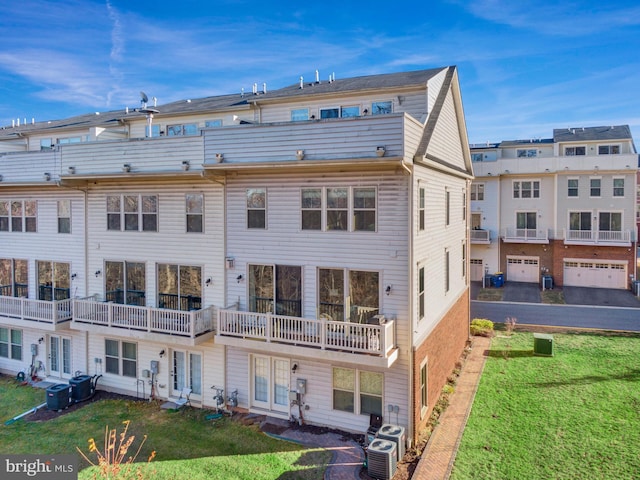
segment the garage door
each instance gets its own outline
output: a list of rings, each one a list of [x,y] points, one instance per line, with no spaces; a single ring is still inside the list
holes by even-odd
[[[515,282],[530,282],[537,283],[539,280],[539,257],[507,256],[507,276],[505,280]]]
[[[603,262],[596,262],[588,260],[581,261],[565,261],[564,266],[564,285],[569,286],[594,287],[601,288],[627,289],[626,277],[627,279],[626,264],[611,263]]]
[[[483,260],[481,259],[470,259],[471,281],[482,281],[484,273]]]

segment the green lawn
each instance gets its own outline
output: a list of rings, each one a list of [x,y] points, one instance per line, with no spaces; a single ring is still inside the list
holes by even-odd
[[[532,356],[533,338],[531,333],[515,333],[512,338],[495,337],[454,465],[452,480],[477,479],[631,479],[640,477],[640,336],[600,336],[593,334],[554,334],[554,357]]]
[[[98,450],[104,450],[105,425],[121,434],[124,420],[131,420],[128,435],[136,435],[128,454],[134,454],[145,434],[149,436],[136,460],[145,462],[153,450],[157,457],[150,463],[141,464],[145,478],[179,480],[234,479],[269,480],[279,478],[321,479],[331,454],[323,449],[308,449],[296,444],[275,439],[264,434],[256,426],[244,426],[225,417],[214,422],[205,418],[211,411],[189,408],[173,411],[161,410],[157,403],[110,400],[88,403],[79,409],[45,422],[29,422],[22,419],[5,426],[5,421],[45,401],[45,391],[27,386],[17,386],[16,382],[6,377],[0,377],[0,451],[4,454],[25,453],[52,454],[77,453],[76,445],[92,460],[97,457],[88,450],[88,440],[94,437]],[[93,478],[91,470],[86,468],[79,474],[81,479]]]

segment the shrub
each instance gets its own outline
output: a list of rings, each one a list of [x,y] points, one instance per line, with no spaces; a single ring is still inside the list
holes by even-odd
[[[471,320],[470,331],[471,335],[486,336],[488,337],[493,335],[494,326],[493,322],[487,319],[476,319]]]

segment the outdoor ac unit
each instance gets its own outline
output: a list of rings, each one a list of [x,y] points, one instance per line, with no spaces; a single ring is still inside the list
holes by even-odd
[[[378,438],[395,442],[396,446],[397,461],[401,461],[405,454],[406,437],[405,428],[401,426],[389,424],[385,424],[380,427],[377,436]]]
[[[392,441],[381,439],[375,439],[369,446],[367,452],[367,472],[370,477],[382,480],[390,480],[396,472],[397,464],[396,443]]]

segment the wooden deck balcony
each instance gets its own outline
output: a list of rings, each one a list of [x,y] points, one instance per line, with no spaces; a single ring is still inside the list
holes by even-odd
[[[549,239],[548,230],[544,229],[513,228],[512,228],[506,228],[502,230],[502,234],[501,236],[504,243],[536,243],[538,244],[549,243]]]
[[[100,302],[93,299],[75,299],[72,328],[108,335],[125,335],[129,337],[185,345],[197,345],[213,337],[215,324],[215,307],[211,306],[200,310],[184,311],[132,305],[127,305],[110,302]]]
[[[395,321],[388,320],[380,324],[365,324],[319,319],[311,319],[264,313],[259,313],[222,309],[218,311],[216,343],[254,349],[263,352],[282,352],[285,348],[288,354],[300,357],[330,359],[371,366],[389,367],[394,363],[398,355],[395,339]]]
[[[0,317],[3,324],[19,327],[30,328],[34,328],[46,331],[56,331],[69,329],[72,317],[72,299],[68,299],[52,301],[42,300],[36,300],[22,297],[4,296],[0,296]]]

